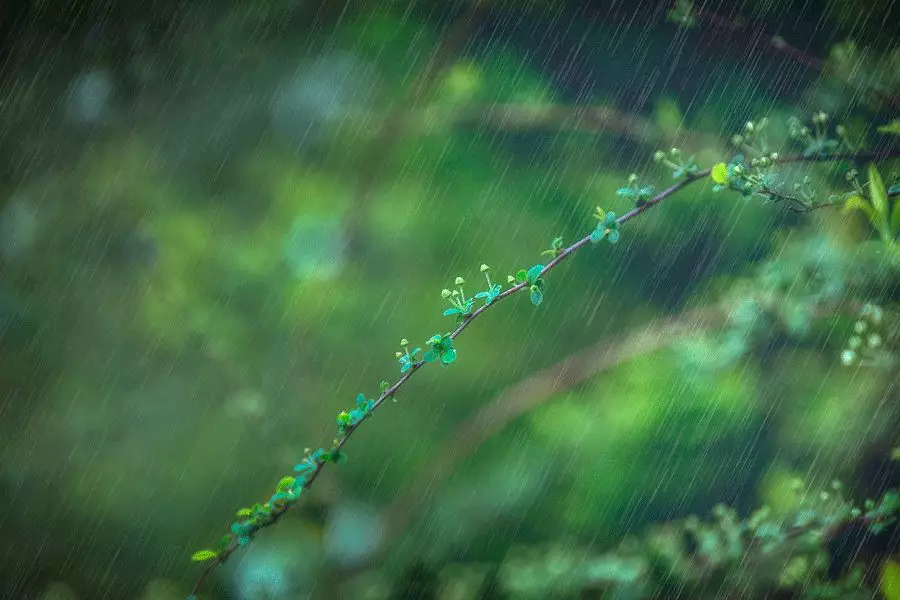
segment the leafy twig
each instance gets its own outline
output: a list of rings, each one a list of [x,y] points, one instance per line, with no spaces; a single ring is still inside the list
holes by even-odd
[[[362,422],[368,419],[387,399],[392,398],[427,362],[414,362],[407,371],[392,385],[384,386],[384,390],[376,400],[365,402],[365,408],[357,417],[342,425],[331,449],[318,451],[305,459],[309,469],[305,471],[301,491],[309,489],[328,462],[339,462],[335,459],[343,456],[342,449]],[[453,341],[477,318],[503,300],[525,289],[533,289],[533,279],[542,278],[570,256],[592,242],[593,234],[589,234],[564,249],[529,280],[521,281],[499,294],[491,303],[483,305],[465,317],[450,334],[440,337]],[[709,177],[711,168],[687,174],[683,179],[615,220],[616,228],[645,212],[691,184]],[[783,163],[829,161],[869,161],[900,157],[900,149],[881,153],[849,153],[822,155],[780,157],[774,162]],[[208,575],[234,553],[241,544],[240,536],[231,534],[231,539],[215,556],[202,573],[193,590],[193,596],[198,593]],[[258,529],[275,524],[289,509],[291,504],[283,503],[271,507],[266,520],[259,525]]]

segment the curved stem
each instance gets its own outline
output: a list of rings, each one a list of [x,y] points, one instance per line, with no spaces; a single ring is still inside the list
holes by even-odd
[[[617,219],[618,224],[622,225],[652,208],[686,187],[709,176],[712,169],[705,169],[688,175],[680,181],[665,189],[642,205],[631,210]],[[825,155],[804,156],[798,155],[778,158],[777,163],[853,161],[873,161],[900,157],[900,148],[880,153],[845,153]],[[330,452],[341,450],[359,426],[363,422],[389,398],[393,397],[401,387],[415,375],[426,363],[418,362],[378,397],[370,411],[357,424],[347,428],[339,437]],[[493,308],[501,301],[530,286],[527,282],[522,282],[499,294],[492,303],[481,306],[465,319],[449,334],[454,340],[477,318],[488,310]],[[236,551],[239,545],[234,537],[231,544],[218,555],[216,559],[205,568],[193,589],[192,594],[197,594],[209,573]],[[545,275],[573,254],[590,243],[590,234],[566,248],[543,268],[541,276]],[[270,520],[261,527],[267,527],[275,523],[290,509],[290,505],[285,505],[272,511]],[[327,461],[319,461],[308,477],[303,489],[308,489],[319,475]]]

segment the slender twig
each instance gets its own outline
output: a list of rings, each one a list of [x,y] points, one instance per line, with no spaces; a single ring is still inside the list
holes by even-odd
[[[649,120],[625,113],[611,106],[601,105],[569,105],[549,103],[500,103],[496,104],[473,104],[449,110],[425,109],[417,116],[418,132],[425,133],[444,130],[448,127],[478,126],[503,131],[537,130],[557,132],[564,131],[593,133],[604,132],[624,137],[642,144],[656,144],[669,137],[658,125]],[[720,141],[718,137],[694,131],[680,129],[676,137],[687,142],[698,144],[714,144]]]
[[[379,396],[372,407],[356,425],[349,426],[337,438],[330,452],[339,452],[349,440],[358,427],[366,420],[388,399],[394,396],[426,363],[418,361],[402,376]],[[710,175],[711,169],[705,169],[685,176],[681,181],[665,189],[644,204],[618,217],[617,224],[622,225],[657,205],[691,184],[705,179]],[[828,161],[873,161],[900,157],[900,148],[886,152],[878,153],[844,153],[827,155],[797,156],[782,157],[773,162],[786,163]],[[483,305],[466,318],[448,335],[453,339],[457,338],[473,321],[490,309],[494,308],[503,300],[529,287],[529,282],[522,282],[508,289],[497,296],[492,303]],[[193,594],[198,593],[208,575],[235,552],[239,545],[235,535],[228,547],[220,552],[215,559],[205,568],[193,589]],[[544,276],[580,249],[590,244],[592,236],[588,235],[562,250],[560,254],[543,267],[540,275]],[[328,461],[318,460],[305,482],[303,489],[307,490],[314,482]],[[274,509],[270,514],[270,520],[259,527],[267,527],[275,523],[289,510],[291,505],[285,505]]]

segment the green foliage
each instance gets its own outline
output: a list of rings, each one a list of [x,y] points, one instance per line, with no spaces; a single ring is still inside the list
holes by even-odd
[[[895,135],[900,135],[900,119],[895,119],[888,124],[877,127],[877,130],[879,133]]]
[[[217,552],[209,549],[205,549],[192,553],[191,560],[195,562],[203,562],[217,558],[218,554]]]
[[[616,191],[616,195],[621,198],[633,202],[636,207],[643,206],[653,196],[654,188],[650,185],[638,185],[638,175],[633,173],[629,176],[627,186],[621,187]]]
[[[421,352],[421,348],[417,347],[410,351],[408,347],[410,343],[405,338],[401,340],[400,344],[403,349],[402,353],[397,351],[396,355],[401,365],[400,373],[404,374],[411,369],[417,364],[417,360],[416,356]],[[390,386],[389,382],[382,380],[381,389],[382,394],[384,394]]]
[[[619,226],[616,214],[613,212],[605,213],[602,208],[596,206],[594,217],[599,221],[590,236],[590,241],[595,244],[604,239],[606,239],[609,243],[614,244],[619,241]]]
[[[360,393],[357,397],[356,402],[356,408],[348,412],[344,411],[340,412],[336,418],[339,435],[345,435],[370,415],[375,405],[375,400],[367,399],[364,394]]]
[[[544,269],[544,265],[538,264],[529,268],[525,275],[525,280],[529,287],[529,294],[530,300],[533,305],[538,306],[543,302],[543,291],[545,284],[544,279],[540,277]]]
[[[690,28],[697,25],[698,21],[693,12],[693,2],[690,0],[676,0],[673,7],[668,11],[667,16],[668,20],[684,28]]]
[[[889,245],[893,245],[900,241],[900,196],[890,196],[879,172],[874,164],[870,164],[868,170],[868,195],[858,180],[856,171],[852,170],[847,173],[847,179],[853,184],[854,190],[844,195],[844,208],[847,213],[858,210],[864,213],[872,226],[879,234],[883,242]]]
[[[687,177],[692,177],[696,175],[699,168],[696,162],[696,158],[692,155],[685,160],[680,149],[672,147],[668,152],[659,151],[655,152],[653,156],[654,162],[661,164],[672,170],[672,175],[673,179],[681,179]],[[652,187],[650,192],[652,194]]]
[[[482,264],[480,270],[485,276],[487,284],[487,289],[476,294],[475,299],[484,299],[484,305],[488,306],[500,295],[502,288],[500,284],[492,283],[489,272],[490,268],[487,264]]]
[[[428,363],[432,362],[439,361],[442,366],[448,366],[457,360],[457,352],[453,344],[453,340],[450,335],[434,334],[427,342],[431,349],[424,354],[424,361]]]
[[[842,125],[837,125],[834,130],[834,137],[831,136],[828,125],[830,116],[822,111],[812,116],[812,129],[794,117],[788,121],[790,137],[805,146],[803,156],[808,157],[832,154],[844,149],[851,150],[852,146],[846,136],[846,127]]]
[[[563,237],[556,237],[552,240],[550,248],[542,251],[541,254],[543,256],[548,256],[551,258],[555,258],[561,254],[564,248],[563,243]]]

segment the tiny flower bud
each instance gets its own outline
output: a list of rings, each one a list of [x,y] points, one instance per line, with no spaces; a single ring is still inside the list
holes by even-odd
[[[450,297],[451,293],[452,292],[448,289],[443,289],[441,293],[442,298],[446,299],[446,298]]]
[[[777,161],[779,157],[779,155],[777,152],[773,152],[770,157],[772,161]]]
[[[515,283],[516,281],[515,277],[511,276],[513,275],[508,275],[507,278],[507,283],[510,284]]]
[[[458,276],[457,278],[456,276],[455,283],[456,285],[460,285],[464,283],[464,279],[463,278]]]
[[[656,151],[653,156],[654,161],[658,163],[659,162],[663,161],[665,158],[665,153],[661,151]]]
[[[400,352],[396,352],[395,355],[398,359],[399,358],[403,356],[403,353]]]
[[[628,182],[629,184],[633,184],[637,182],[638,178],[636,174],[634,173],[633,173],[629,175]]]
[[[459,291],[457,290],[453,290],[451,293],[452,296],[457,296],[459,295]]]
[[[400,345],[405,347],[406,346],[410,343],[408,341],[406,338],[402,338],[400,342]]]
[[[841,361],[844,366],[849,366],[855,361],[857,356],[855,352],[851,350],[844,350],[841,354]]]
[[[842,125],[838,125],[836,128],[836,133],[840,136],[844,136],[846,133],[846,128]]]
[[[882,343],[882,339],[880,335],[876,333],[873,333],[868,336],[867,340],[867,344],[869,348],[876,349],[880,347]]]
[[[482,264],[480,267],[480,272],[485,272],[489,270],[489,266],[486,264]]]
[[[752,133],[754,130],[754,123],[751,121],[749,121],[745,123],[745,129],[748,133]]]
[[[680,154],[680,150],[678,148],[672,147],[669,152],[671,156],[676,157]]]
[[[744,139],[744,137],[740,135],[734,135],[732,138],[732,143],[735,145],[739,145],[743,143]]]

